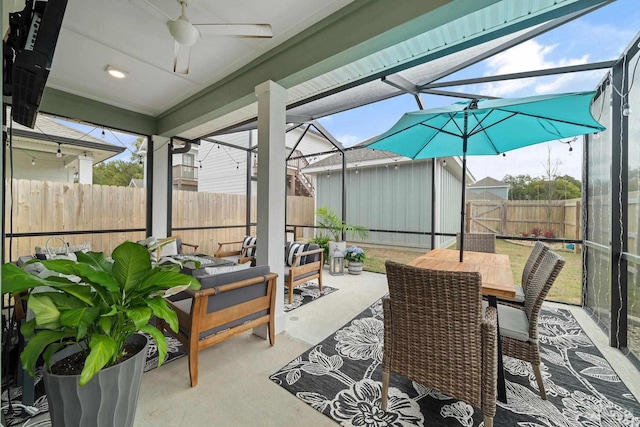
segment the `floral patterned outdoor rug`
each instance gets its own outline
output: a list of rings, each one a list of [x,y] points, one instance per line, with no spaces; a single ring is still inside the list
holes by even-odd
[[[327,286],[324,286],[321,292],[316,282],[307,282],[295,287],[293,291],[293,300],[291,304],[288,303],[288,290],[285,286],[285,299],[284,312],[288,312],[313,301],[319,298],[334,292],[339,289]]]
[[[35,398],[33,405],[39,410],[38,415],[49,411],[47,398],[45,393],[42,369],[44,367],[39,367],[36,371],[34,392]],[[178,340],[171,336],[165,334],[168,346],[167,355],[164,364],[179,359],[187,354],[186,350]],[[158,357],[157,346],[154,340],[149,335],[145,334],[149,339],[149,343],[146,362],[144,372],[157,368],[158,362]],[[7,426],[11,426],[21,424],[27,419],[19,408],[14,408],[13,413],[4,415],[7,422]],[[22,403],[22,387],[14,386],[10,388],[11,401],[14,403]],[[7,388],[3,383],[2,392],[2,406],[8,405],[7,394]]]
[[[380,408],[381,393],[383,334],[383,317],[381,301],[379,300],[331,336],[299,356],[270,377],[274,381],[317,410],[344,426],[483,426],[482,411],[460,401],[456,401],[433,390],[394,374],[391,375],[388,408],[386,412]],[[493,425],[530,427],[549,426],[640,426],[640,406],[588,337],[568,310],[543,308],[539,325],[542,359],[542,372],[549,401],[541,401],[530,364],[505,356],[507,382],[508,404],[498,403]]]

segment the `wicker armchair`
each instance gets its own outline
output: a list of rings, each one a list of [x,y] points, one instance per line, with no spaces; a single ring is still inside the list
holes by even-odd
[[[500,332],[502,340],[502,349],[503,355],[530,362],[537,382],[542,399],[546,400],[546,394],[540,371],[540,353],[538,341],[538,318],[542,304],[552,285],[565,263],[564,259],[549,249],[543,257],[539,266],[526,286],[524,307],[518,308],[510,305],[498,304],[498,313],[500,321]]]
[[[481,298],[481,278],[479,273],[429,270],[386,261],[385,263],[390,296],[383,299],[384,323],[384,344],[383,363],[382,408],[386,411],[390,373],[394,372],[460,400],[480,408],[484,415],[484,426],[492,427],[496,408],[497,366],[497,340],[496,309],[488,308],[483,316]]]
[[[496,235],[492,233],[464,233],[464,250],[489,253],[496,253],[496,248],[495,243],[496,239]],[[456,233],[456,249],[460,249],[461,237],[461,233]]]
[[[506,299],[498,298],[499,301],[518,306],[524,306],[525,294],[525,290],[528,283],[532,279],[549,247],[545,244],[539,241],[538,240],[532,250],[523,269],[521,285],[516,285],[516,295],[514,299]]]

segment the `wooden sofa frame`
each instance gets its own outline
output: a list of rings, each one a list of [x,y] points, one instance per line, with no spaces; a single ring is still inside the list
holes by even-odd
[[[255,264],[255,257],[251,256],[244,256],[245,250],[251,248],[256,248],[256,245],[250,245],[242,248],[243,241],[235,241],[233,242],[218,242],[218,248],[213,256],[219,258],[224,258],[228,257],[235,258],[237,257],[237,264],[242,264],[250,262]],[[230,245],[236,247],[239,245],[241,249],[229,249]]]
[[[203,286],[199,291],[188,289],[183,293],[189,298],[178,301],[168,301],[172,309],[177,313],[179,328],[177,333],[171,330],[165,322],[159,319],[157,323],[158,329],[166,331],[178,339],[188,351],[189,368],[191,387],[197,386],[199,365],[198,357],[199,351],[214,345],[229,338],[267,323],[270,346],[275,345],[275,322],[276,282],[277,274],[269,272],[269,266],[261,266],[237,272],[217,274],[211,286],[206,286],[207,278],[199,278]],[[246,295],[249,287],[266,283],[266,292],[260,291],[261,295]],[[224,277],[233,277],[239,273],[247,272],[243,276],[251,275],[253,270],[257,275],[241,280],[224,283]],[[213,299],[218,298],[220,302],[223,296],[226,297],[220,308],[211,310],[210,305],[217,303]],[[247,317],[251,320],[242,320]]]
[[[298,285],[316,279],[318,280],[319,289],[322,290],[322,275],[324,259],[323,261],[324,248],[319,248],[306,251],[294,255],[292,265],[289,269],[288,273],[285,274],[285,285],[288,289],[288,299],[290,305],[293,299],[293,288]],[[318,261],[301,264],[301,259],[304,257],[313,256],[319,254]]]

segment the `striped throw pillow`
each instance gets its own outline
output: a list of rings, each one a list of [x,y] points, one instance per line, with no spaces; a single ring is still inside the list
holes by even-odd
[[[285,262],[286,266],[291,267],[293,266],[294,258],[295,255],[306,251],[308,247],[308,243],[290,242],[288,246],[286,253],[286,257]],[[305,263],[304,257],[299,260],[299,266]]]
[[[248,247],[256,245],[256,241],[257,241],[256,237],[249,236],[245,236],[243,240],[242,248],[242,252],[243,256],[247,257],[251,257],[255,256],[256,251],[256,247]]]

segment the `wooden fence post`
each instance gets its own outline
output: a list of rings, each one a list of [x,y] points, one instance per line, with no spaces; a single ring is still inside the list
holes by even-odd
[[[471,218],[472,214],[471,209],[471,202],[467,202],[466,205],[465,212],[467,213],[465,219],[465,230],[466,234],[471,232],[470,226],[471,228]]]

